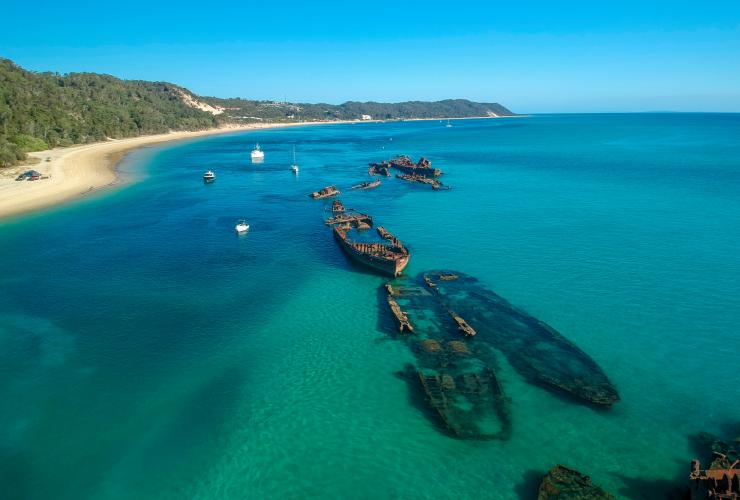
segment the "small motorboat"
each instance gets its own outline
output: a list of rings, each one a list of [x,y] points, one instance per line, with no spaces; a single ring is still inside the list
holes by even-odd
[[[254,148],[251,152],[251,160],[254,162],[258,162],[263,161],[265,156],[263,151],[261,149],[259,143],[257,143]]]
[[[242,219],[237,222],[237,223],[235,227],[235,231],[238,233],[246,233],[249,229],[250,227],[246,220]]]
[[[213,171],[209,170],[203,174],[203,179],[205,183],[210,183],[214,181],[215,179],[215,174]]]

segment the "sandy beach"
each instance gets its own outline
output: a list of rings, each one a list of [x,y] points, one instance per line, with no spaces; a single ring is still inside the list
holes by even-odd
[[[116,166],[126,153],[139,147],[160,143],[239,131],[311,125],[378,122],[380,120],[366,120],[362,121],[341,121],[230,125],[218,128],[191,132],[183,131],[113,140],[29,153],[29,157],[36,161],[9,168],[0,169],[0,221],[16,216],[36,211],[69,201],[94,191],[115,185],[117,180]],[[14,181],[18,174],[31,169],[41,172],[43,178],[36,181]],[[407,119],[406,121],[446,120],[437,118],[431,119]],[[488,116],[454,119],[502,118]]]
[[[0,220],[35,211],[69,201],[94,191],[114,185],[117,179],[116,165],[127,152],[140,147],[160,143],[239,131],[315,124],[319,122],[302,123],[252,124],[240,126],[235,125],[212,129],[190,132],[183,131],[113,140],[29,153],[28,157],[39,159],[38,163],[30,163],[0,170]],[[15,181],[16,176],[30,169],[36,170],[46,177],[36,181]]]

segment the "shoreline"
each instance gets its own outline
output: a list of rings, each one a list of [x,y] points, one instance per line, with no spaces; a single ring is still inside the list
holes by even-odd
[[[0,224],[16,217],[40,211],[80,198],[88,193],[115,186],[118,181],[117,165],[130,151],[143,147],[163,143],[221,134],[305,125],[331,123],[335,122],[309,122],[305,123],[292,123],[233,125],[197,131],[175,131],[167,133],[111,140],[28,153],[29,158],[36,158],[38,162],[29,162],[0,171]],[[14,181],[17,175],[29,169],[36,170],[48,178],[35,181]]]
[[[3,169],[0,173],[0,223],[19,216],[39,211],[77,199],[89,193],[114,186],[118,181],[117,165],[126,154],[137,148],[163,143],[220,134],[288,127],[335,124],[385,122],[381,120],[353,120],[349,121],[333,121],[234,125],[197,131],[177,131],[161,134],[140,136],[72,146],[28,153],[29,158],[37,158],[37,163],[28,163]],[[35,169],[48,178],[32,181],[14,181],[17,175],[29,169]],[[402,121],[448,120],[446,118],[419,118]],[[461,119],[502,118],[498,117],[470,117]]]

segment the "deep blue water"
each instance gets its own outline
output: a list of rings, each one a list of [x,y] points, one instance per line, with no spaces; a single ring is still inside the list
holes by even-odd
[[[701,430],[722,433],[740,421],[740,400],[736,387],[740,334],[740,114],[640,114],[632,115],[553,115],[511,119],[430,122],[317,126],[233,134],[147,148],[129,154],[120,167],[127,184],[67,206],[0,224],[0,499],[263,498],[529,498],[539,476],[558,462],[581,470],[611,492],[626,498],[658,498],[673,484],[682,484],[695,453],[688,438]],[[407,385],[394,374],[414,358],[406,346],[380,329],[377,289],[385,280],[348,263],[322,222],[324,203],[310,200],[306,194],[333,182],[343,189],[344,204],[372,214],[411,248],[410,277],[426,269],[453,268],[478,277],[487,287],[562,332],[596,360],[619,389],[622,401],[609,411],[597,411],[526,383],[501,357],[500,377],[511,400],[513,433],[508,441],[470,442],[442,435],[410,399]],[[346,188],[367,179],[367,163],[398,153],[429,157],[454,189],[444,193],[386,178],[376,190],[351,192]],[[248,152],[258,140],[267,154],[265,164],[251,166]],[[233,233],[235,220],[244,217],[252,224],[248,236]],[[288,170],[295,144],[301,171],[297,178]],[[204,186],[200,177],[207,168],[217,172],[216,183]]]

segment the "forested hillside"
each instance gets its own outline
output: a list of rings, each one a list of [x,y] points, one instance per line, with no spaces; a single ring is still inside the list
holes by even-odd
[[[426,118],[458,118],[495,116],[512,116],[513,113],[498,103],[478,103],[463,99],[447,100],[433,102],[415,101],[397,103],[355,102],[351,101],[339,105],[323,104],[294,103],[237,99],[224,99],[212,97],[201,97],[200,99],[212,105],[224,108],[226,116],[233,121],[246,121],[258,119],[278,121],[293,120],[353,120],[360,119],[362,115],[369,115],[372,119],[387,120]]]
[[[7,166],[24,157],[25,152],[72,144],[164,132],[171,130],[192,130],[212,127],[218,123],[219,117],[192,107],[183,102],[181,93],[186,91],[172,84],[137,81],[124,81],[111,76],[91,73],[76,73],[65,75],[50,73],[35,73],[24,70],[7,59],[0,59],[0,166]]]
[[[195,130],[213,127],[226,122],[240,123],[259,122],[290,122],[328,120],[355,120],[369,117],[382,120],[425,118],[456,118],[486,116],[509,116],[513,114],[498,103],[478,103],[465,100],[447,100],[435,102],[416,101],[399,103],[349,102],[339,105],[290,103],[196,96],[188,90],[170,83],[122,80],[109,75],[86,73],[59,74],[30,72],[5,59],[0,58],[0,166],[9,166],[25,158],[25,153],[60,146],[178,130]]]

